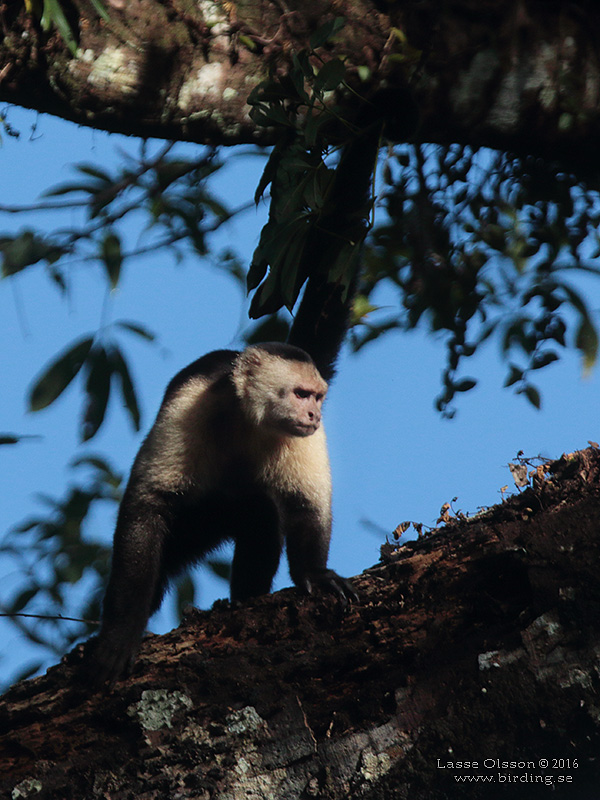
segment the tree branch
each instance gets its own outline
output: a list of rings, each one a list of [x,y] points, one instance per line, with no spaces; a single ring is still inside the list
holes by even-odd
[[[190,7],[176,1],[140,0],[125,4],[121,11],[110,6],[110,24],[96,17],[83,0],[73,3],[80,15],[74,23],[79,33],[79,50],[75,59],[56,32],[44,36],[20,4],[5,5],[2,14],[4,36],[0,44],[0,100],[30,107],[105,130],[214,144],[274,143],[269,129],[258,130],[249,118],[246,99],[251,89],[268,75],[269,70],[287,71],[290,53],[306,48],[310,35],[327,19],[343,15],[347,22],[323,57],[342,56],[360,94],[369,96],[384,84],[399,89],[397,106],[389,111],[397,117],[401,114],[408,80],[420,113],[420,141],[491,146],[517,152],[532,152],[596,168],[598,156],[595,143],[600,133],[600,63],[596,44],[600,34],[600,10],[592,3],[524,4],[518,0],[492,0],[478,5],[466,0],[447,5],[416,0],[386,6],[367,0],[350,0],[334,4],[320,0],[297,9],[262,0],[239,6],[218,2]],[[354,104],[351,94],[341,103]]]
[[[502,797],[509,783],[511,797],[529,800],[551,796],[562,799],[592,796],[600,779],[596,657],[600,646],[597,524],[600,492],[600,450],[593,448],[546,465],[550,477],[471,519],[460,517],[428,536],[400,547],[385,546],[385,563],[364,572],[357,581],[362,601],[344,609],[334,597],[302,597],[291,588],[234,608],[224,600],[208,612],[191,611],[177,631],[145,639],[134,674],[107,694],[95,694],[79,680],[81,652],[77,650],[43,676],[14,686],[0,704],[0,789],[5,795],[36,786],[48,797],[145,796],[262,796],[284,800],[306,797],[434,799],[483,796],[460,788],[456,776],[487,776],[486,797]]]

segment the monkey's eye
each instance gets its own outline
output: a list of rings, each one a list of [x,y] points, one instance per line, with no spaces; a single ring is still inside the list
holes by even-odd
[[[303,388],[298,387],[293,390],[295,391],[294,392],[295,396],[301,399],[305,399],[309,397],[312,394],[310,390],[303,389]]]
[[[317,402],[321,402],[323,400],[324,394],[322,393],[318,393],[317,392],[316,397]]]

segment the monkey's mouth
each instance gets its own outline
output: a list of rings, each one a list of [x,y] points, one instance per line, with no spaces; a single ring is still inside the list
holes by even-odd
[[[319,426],[319,423],[303,423],[296,421],[290,421],[287,427],[288,433],[294,436],[301,437],[306,437],[315,433]]]

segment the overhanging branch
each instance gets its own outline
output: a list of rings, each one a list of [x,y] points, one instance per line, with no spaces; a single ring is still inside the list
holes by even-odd
[[[305,48],[310,35],[331,16],[345,16],[346,25],[321,55],[343,57],[361,93],[369,95],[385,84],[401,86],[395,116],[400,112],[408,79],[420,114],[419,140],[446,143],[451,141],[564,158],[588,165],[597,161],[596,141],[600,133],[600,68],[596,44],[600,31],[600,10],[590,3],[528,4],[495,0],[479,5],[466,0],[450,5],[428,4],[416,0],[387,6],[368,0],[348,0],[334,5],[326,0],[282,4],[261,0],[242,6],[217,2],[190,7],[175,1],[142,0],[125,4],[121,11],[109,5],[109,24],[92,14],[90,5],[81,0],[75,4],[81,16],[71,22],[80,35],[76,59],[56,32],[44,36],[19,3],[2,12],[3,37],[0,46],[0,100],[26,106],[109,131],[227,145],[245,142],[272,144],[269,130],[258,131],[248,116],[246,97],[271,69],[286,70],[290,53]]]

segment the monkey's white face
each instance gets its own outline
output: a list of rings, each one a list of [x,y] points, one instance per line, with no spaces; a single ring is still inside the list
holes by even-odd
[[[319,427],[321,419],[321,409],[325,393],[319,387],[303,382],[292,387],[286,386],[279,388],[276,398],[269,398],[263,423],[287,435],[303,437],[312,435]]]
[[[305,437],[312,435],[320,426],[322,404],[327,391],[327,384],[312,364],[274,356],[254,348],[250,348],[244,353],[242,367],[234,378],[242,406],[248,418],[260,428],[288,436]]]

